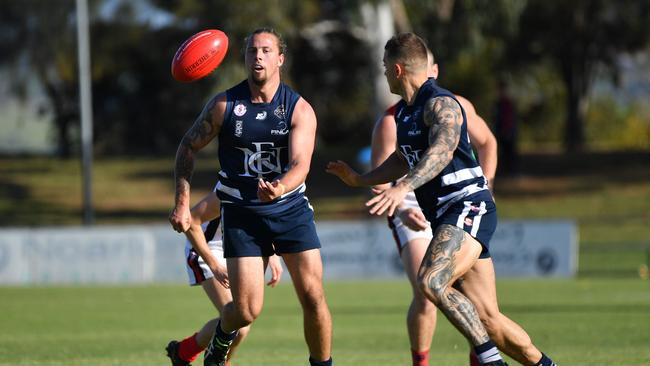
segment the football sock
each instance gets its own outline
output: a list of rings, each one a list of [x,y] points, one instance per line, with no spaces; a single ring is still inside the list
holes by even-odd
[[[182,340],[179,344],[178,351],[178,355],[181,359],[189,362],[193,362],[203,350],[204,348],[199,346],[196,341],[196,337],[197,333],[194,334]]]
[[[412,349],[411,348],[412,364],[414,366],[429,366],[428,360],[429,350],[427,350],[419,352]]]
[[[543,353],[542,354],[542,358],[534,365],[537,366],[556,366],[556,365],[548,356]]]
[[[233,341],[236,337],[238,332],[236,331],[230,332],[232,333],[227,333],[222,329],[221,324],[221,320],[219,320],[215,330],[215,334],[217,338],[223,341],[229,342]]]
[[[469,356],[469,361],[470,366],[481,366],[481,364],[478,359],[476,355],[473,351],[470,351]]]
[[[492,341],[488,341],[485,343],[474,347],[474,351],[478,359],[481,364],[485,364],[489,362],[496,362],[502,359],[498,350],[495,345]]]
[[[318,361],[314,359],[310,356],[309,358],[309,362],[311,366],[332,366],[332,360],[331,356],[328,360],[322,361]]]

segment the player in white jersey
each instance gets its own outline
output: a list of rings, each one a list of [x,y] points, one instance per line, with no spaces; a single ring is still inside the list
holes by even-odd
[[[223,253],[222,231],[220,225],[220,202],[214,191],[205,197],[191,209],[192,221],[190,229],[186,233],[187,239],[185,247],[185,261],[190,286],[200,285],[217,310],[221,313],[224,305],[232,300],[227,274],[226,262]],[[197,332],[180,341],[172,340],[167,347],[167,354],[170,358],[173,366],[189,366],[207,346],[212,338],[218,319],[218,317],[210,320]],[[283,270],[277,255],[269,258],[269,267],[271,271],[271,279],[267,284],[273,288],[280,280]],[[241,342],[249,332],[250,326],[241,329],[231,348],[228,358],[230,360]]]

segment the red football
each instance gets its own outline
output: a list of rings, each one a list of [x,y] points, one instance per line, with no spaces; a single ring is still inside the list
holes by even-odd
[[[188,82],[196,80],[206,76],[218,67],[223,60],[228,50],[228,38],[224,32],[214,29],[205,30],[193,35],[182,44],[176,52],[172,62],[171,69],[172,76],[177,80],[183,82]]]

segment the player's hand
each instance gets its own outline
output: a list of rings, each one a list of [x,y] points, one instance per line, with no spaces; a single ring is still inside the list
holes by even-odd
[[[370,208],[369,213],[375,215],[381,215],[386,211],[390,217],[393,215],[396,209],[401,203],[410,190],[406,187],[400,184],[394,186],[383,191],[373,198],[366,202],[366,206]]]
[[[326,172],[335,175],[340,178],[343,182],[349,186],[356,187],[361,186],[360,179],[360,175],[355,171],[346,163],[340,160],[338,160],[333,162],[329,162],[326,167]]]
[[[414,208],[408,208],[399,212],[398,215],[403,224],[412,230],[417,231],[422,231],[426,229],[430,226],[423,213],[420,209]]]
[[[258,184],[257,197],[263,202],[269,202],[274,200],[284,194],[286,189],[284,185],[278,180],[271,182],[266,181],[262,179],[258,179]]]
[[[224,288],[228,289],[230,288],[228,275],[227,268],[224,266],[220,264],[215,260],[214,265],[210,266],[210,268],[214,276],[215,280],[221,284]]]
[[[271,274],[271,278],[267,285],[271,287],[275,287],[280,281],[283,272],[283,268],[280,262],[278,255],[274,255],[269,257],[268,267],[270,268]]]
[[[189,230],[192,222],[192,218],[189,206],[181,206],[177,205],[172,211],[169,216],[169,221],[175,231],[183,233]]]

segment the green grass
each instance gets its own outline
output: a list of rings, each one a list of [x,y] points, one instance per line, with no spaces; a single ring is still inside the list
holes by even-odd
[[[0,287],[0,366],[151,365],[169,365],[163,350],[168,340],[188,335],[215,313],[201,290],[179,285],[138,287],[34,287],[28,288]],[[562,365],[650,366],[650,331],[650,282],[634,279],[609,280],[601,279],[554,281],[542,280],[528,281],[506,280],[498,281],[501,310],[525,328],[539,347]],[[410,361],[404,318],[410,294],[406,281],[376,282],[337,282],[325,284],[334,323],[334,360],[340,366],[391,365],[408,365]],[[306,365],[307,350],[303,340],[301,313],[290,284],[284,283],[279,288],[267,290],[265,308],[238,355],[234,365]],[[431,352],[432,365],[467,365],[467,343],[440,313]]]
[[[553,154],[526,155],[521,177],[496,179],[496,197],[501,219],[528,219],[568,218],[576,221],[580,232],[579,277],[575,280],[498,280],[501,310],[526,328],[537,345],[562,365],[650,366],[650,281],[639,279],[639,269],[650,264],[650,152],[571,155]],[[149,365],[169,365],[162,351],[169,339],[187,336],[215,313],[200,290],[178,285],[137,287],[0,287],[0,366]],[[334,357],[337,365],[410,365],[404,317],[411,291],[405,282],[369,282],[327,283],[327,293],[334,321]],[[39,158],[0,158],[0,226],[80,225],[81,189],[79,161]],[[157,159],[98,159],[94,166],[94,200],[98,224],[165,222],[173,201],[172,157]],[[305,365],[307,354],[302,334],[300,309],[289,285],[267,291],[265,309],[233,365]],[[348,189],[321,170],[329,157],[319,153],[312,164],[308,194],[315,206],[317,220],[364,217],[367,191]],[[441,314],[431,352],[432,365],[466,365],[467,344]],[[200,158],[194,178],[193,201],[212,189],[217,163],[214,159]]]

